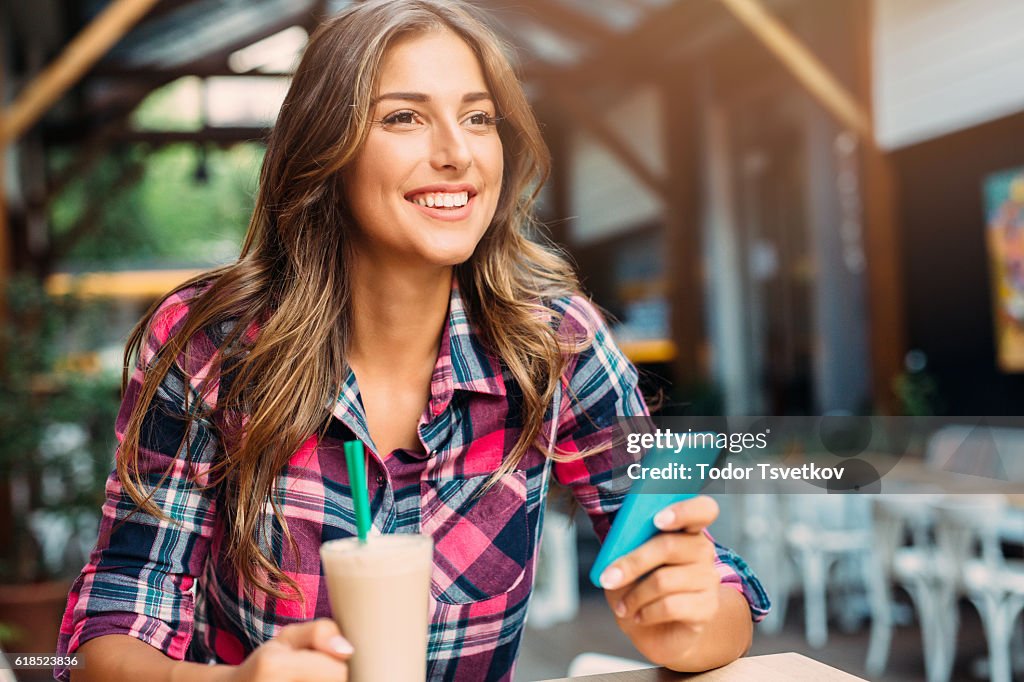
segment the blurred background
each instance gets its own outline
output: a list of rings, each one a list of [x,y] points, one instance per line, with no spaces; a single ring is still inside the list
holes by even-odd
[[[767,584],[777,609],[757,634],[753,652],[798,651],[872,680],[1024,679],[1024,581],[1024,429],[991,423],[1019,413],[1024,393],[1024,8],[1019,0],[474,0],[509,46],[554,156],[554,172],[542,193],[541,216],[551,234],[576,260],[586,288],[615,319],[615,338],[642,371],[648,392],[665,391],[665,413],[703,415],[954,415],[909,455],[914,464],[890,496],[723,496],[715,536],[741,551]],[[129,329],[153,300],[193,273],[235,259],[249,218],[265,139],[308,35],[346,0],[16,0],[0,4],[0,641],[10,651],[51,652],[68,587],[94,541],[104,479],[111,468],[123,345]],[[616,628],[602,598],[581,580],[597,548],[586,521],[571,525],[551,514],[518,680],[559,677],[583,651],[638,658]],[[978,463],[971,471],[992,481],[990,495],[962,497],[952,455]]]

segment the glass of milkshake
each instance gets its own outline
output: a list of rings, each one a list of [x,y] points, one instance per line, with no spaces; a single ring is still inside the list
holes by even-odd
[[[324,542],[320,550],[333,616],[345,637],[352,643],[355,651],[349,662],[349,682],[421,682],[425,679],[431,580],[433,561],[433,542],[430,536],[415,534],[393,534],[389,535],[372,535],[362,544],[357,537]]]

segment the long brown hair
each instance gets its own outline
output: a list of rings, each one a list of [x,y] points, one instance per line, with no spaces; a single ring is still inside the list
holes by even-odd
[[[537,194],[548,173],[549,155],[525,95],[498,41],[466,4],[444,0],[390,0],[356,4],[321,26],[311,38],[269,138],[252,219],[238,261],[193,279],[174,290],[195,289],[186,319],[145,368],[143,386],[123,436],[116,472],[138,507],[165,519],[138,473],[140,427],[158,386],[179,357],[186,356],[197,333],[216,324],[227,329],[203,392],[230,368],[231,382],[220,386],[212,414],[203,415],[203,401],[187,410],[188,419],[204,418],[218,425],[223,452],[210,471],[209,485],[222,486],[221,521],[226,524],[227,556],[247,584],[282,599],[300,594],[296,583],[259,549],[268,500],[293,552],[298,552],[274,493],[275,480],[299,446],[323,426],[346,375],[345,350],[351,332],[349,267],[352,225],[339,172],[355,158],[371,126],[370,106],[386,51],[402,35],[441,29],[452,30],[476,52],[497,107],[504,158],[504,180],[493,221],[470,259],[454,269],[473,322],[492,353],[503,362],[522,391],[523,424],[520,437],[492,480],[515,468],[532,445],[557,458],[543,443],[542,424],[568,361],[567,346],[587,341],[558,339],[550,310],[541,302],[579,289],[570,264],[551,246],[539,243],[532,216]],[[124,386],[128,380],[127,369],[150,335],[157,303],[133,329],[126,348]],[[259,328],[253,339],[245,331]]]

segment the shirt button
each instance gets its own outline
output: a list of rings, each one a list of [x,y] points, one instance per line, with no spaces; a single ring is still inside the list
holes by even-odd
[[[385,478],[383,474],[377,474],[376,477],[376,481],[378,485],[382,485],[384,482]]]

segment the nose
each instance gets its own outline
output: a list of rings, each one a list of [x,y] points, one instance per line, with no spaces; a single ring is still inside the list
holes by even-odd
[[[472,154],[466,138],[466,132],[456,123],[452,123],[435,127],[432,143],[431,158],[431,166],[437,170],[446,170],[465,171],[472,163]]]

